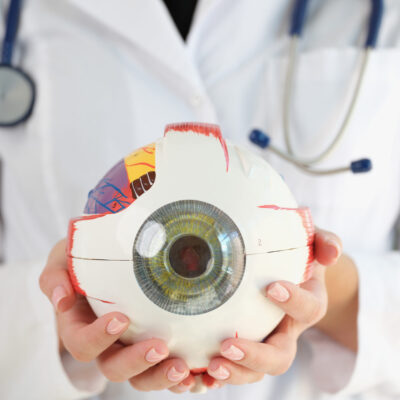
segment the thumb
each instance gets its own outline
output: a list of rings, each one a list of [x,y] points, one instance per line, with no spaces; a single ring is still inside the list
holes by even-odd
[[[335,264],[340,256],[342,252],[342,242],[338,236],[331,232],[316,228],[316,232],[314,245],[315,257],[318,262],[323,265],[327,266]]]
[[[42,291],[49,299],[57,312],[63,312],[69,309],[75,302],[75,294],[69,277],[66,256],[66,240],[64,239],[55,245],[49,255],[47,263],[39,279],[39,284]]]

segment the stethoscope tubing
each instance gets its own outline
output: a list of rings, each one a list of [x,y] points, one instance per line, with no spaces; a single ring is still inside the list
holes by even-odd
[[[18,30],[19,22],[21,11],[21,0],[11,0],[6,20],[6,28],[2,48],[1,63],[10,65],[12,60],[14,45]]]
[[[331,142],[325,149],[315,156],[307,159],[302,158],[296,154],[291,141],[290,128],[290,113],[293,94],[294,81],[297,69],[297,64],[298,44],[302,35],[305,23],[309,0],[297,0],[294,6],[289,33],[290,35],[290,43],[289,58],[284,87],[282,123],[283,127],[286,152],[279,149],[272,144],[269,137],[259,130],[253,130],[250,135],[250,140],[254,143],[263,148],[267,148],[284,159],[292,163],[306,172],[316,175],[324,175],[333,174],[350,171],[354,173],[367,172],[372,169],[372,162],[368,159],[363,159],[352,162],[349,166],[332,169],[313,169],[314,165],[324,160],[336,150],[340,142],[343,138],[356,108],[365,77],[371,51],[376,47],[383,17],[384,11],[384,0],[371,0],[371,14],[369,20],[367,38],[362,53],[362,57],[361,64],[351,100],[339,129]]]
[[[296,55],[298,42],[297,37],[292,37],[291,54],[289,58],[289,65],[287,71],[287,75],[285,83],[283,111],[283,123],[285,144],[288,152],[298,163],[311,166],[322,161],[331,155],[337,148],[344,136],[351,119],[354,113],[355,108],[357,104],[367,68],[370,55],[370,49],[362,50],[362,56],[361,65],[351,100],[343,120],[338,131],[329,145],[317,155],[311,158],[305,159],[298,156],[295,152],[290,139],[290,114],[293,96],[293,88],[294,76],[297,69],[296,67],[297,59]]]
[[[364,47],[367,48],[375,48],[376,46],[383,17],[384,11],[384,0],[371,0],[371,13],[369,22],[368,27],[368,32],[366,41]],[[304,28],[309,0],[297,0],[293,10],[289,34],[293,36],[301,37]]]

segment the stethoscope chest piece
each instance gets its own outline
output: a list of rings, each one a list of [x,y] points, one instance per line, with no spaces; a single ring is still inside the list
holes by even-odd
[[[0,64],[0,126],[6,127],[14,126],[26,120],[32,112],[35,99],[35,86],[33,80],[22,70],[8,64]]]

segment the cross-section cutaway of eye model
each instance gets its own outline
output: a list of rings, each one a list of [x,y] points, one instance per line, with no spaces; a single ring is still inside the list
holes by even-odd
[[[117,310],[127,315],[132,323],[122,339],[126,344],[158,336],[166,341],[172,355],[184,358],[195,374],[205,370],[211,357],[219,352],[220,342],[229,337],[239,337],[259,341],[266,337],[282,319],[284,313],[265,297],[262,291],[270,283],[277,280],[287,280],[298,284],[308,279],[312,271],[314,229],[309,210],[298,206],[283,179],[267,162],[243,148],[224,140],[217,125],[197,123],[168,124],[163,138],[132,153],[116,164],[89,194],[84,214],[70,221],[68,251],[69,272],[76,291],[86,297],[97,316]]]

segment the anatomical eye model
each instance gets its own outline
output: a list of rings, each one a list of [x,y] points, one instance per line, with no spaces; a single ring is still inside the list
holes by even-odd
[[[283,317],[283,312],[262,294],[262,289],[275,280],[286,280],[299,283],[309,278],[311,266],[314,231],[309,210],[299,208],[281,177],[262,159],[223,139],[218,126],[209,124],[185,123],[167,125],[163,138],[132,153],[115,165],[90,193],[84,215],[70,221],[68,256],[69,271],[75,290],[86,297],[97,315],[119,310],[133,321],[121,339],[128,344],[156,336],[166,341],[172,355],[184,358],[194,373],[204,371],[213,355],[217,354],[221,340],[235,336],[260,341],[272,331]]]

